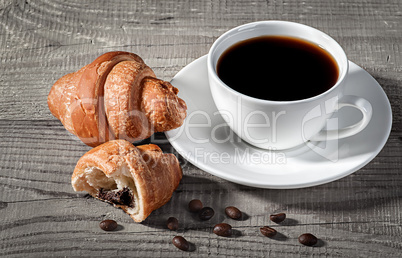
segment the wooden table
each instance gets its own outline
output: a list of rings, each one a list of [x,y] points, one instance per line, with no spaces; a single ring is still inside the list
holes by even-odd
[[[0,255],[10,257],[85,256],[179,257],[184,256],[289,257],[293,256],[400,257],[402,250],[402,172],[402,2],[398,0],[344,1],[298,0],[258,1],[127,1],[60,1],[2,0],[0,4],[0,215]],[[102,53],[115,50],[130,51],[139,54],[161,79],[168,80],[193,60],[207,53],[210,46],[217,37],[232,27],[253,21],[274,19],[300,22],[317,28],[334,37],[344,48],[349,58],[367,71],[380,83],[390,100],[393,110],[393,127],[388,142],[376,158],[356,173],[331,183],[305,189],[283,190],[260,189],[235,184],[208,174],[180,158],[185,176],[169,203],[157,210],[143,223],[137,224],[121,211],[107,204],[73,191],[70,182],[71,175],[77,161],[90,148],[66,131],[60,122],[52,116],[48,109],[46,99],[52,84],[64,74],[75,71]],[[210,221],[202,223],[187,211],[186,206],[194,198],[201,199],[205,205],[212,206],[218,214]],[[212,233],[213,224],[223,221],[230,223],[238,234],[230,238],[218,237]],[[227,205],[235,205],[247,213],[248,218],[241,221],[229,220],[222,211]],[[182,252],[170,243],[175,235],[182,235],[194,245],[194,252]],[[298,243],[297,236],[308,231],[319,237],[320,241],[317,247],[306,247]],[[103,232],[97,224],[105,218],[116,220],[121,226],[117,232]],[[274,240],[260,235],[259,227],[271,224],[280,234]],[[269,213],[285,212],[289,218],[285,224],[277,225],[269,221]],[[166,218],[176,216],[180,222],[180,228],[176,233],[165,228]],[[175,152],[167,141],[160,146],[167,152]]]

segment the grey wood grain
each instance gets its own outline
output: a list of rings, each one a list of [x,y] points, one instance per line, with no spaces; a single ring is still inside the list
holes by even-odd
[[[306,256],[331,257],[400,257],[402,250],[402,130],[402,2],[373,0],[329,1],[310,0],[246,1],[94,1],[2,0],[0,4],[0,218],[0,255],[10,257],[81,256],[188,257],[224,256],[239,257],[302,257]],[[332,36],[343,46],[350,60],[367,70],[380,84],[389,97],[393,111],[393,126],[391,135],[385,147],[373,161],[352,175],[334,182],[311,188],[290,190],[257,189],[231,183],[202,171],[180,157],[185,176],[169,203],[157,210],[143,223],[135,223],[123,212],[81,193],[75,193],[70,184],[70,177],[77,161],[90,148],[66,131],[59,121],[52,116],[47,107],[46,98],[52,84],[62,75],[77,70],[104,52],[115,50],[131,51],[139,54],[161,79],[169,80],[182,68],[195,59],[207,53],[210,46],[217,37],[228,29],[247,22],[272,19],[296,21],[318,28]],[[201,222],[186,210],[187,202],[196,197],[217,211],[212,221]],[[229,222],[237,232],[233,238],[218,237],[212,233],[212,226],[219,222]],[[182,235],[195,246],[194,252],[181,252],[170,243],[174,235]],[[222,211],[227,205],[235,205],[247,214],[247,219],[240,221],[229,220]],[[320,241],[317,247],[304,247],[297,242],[297,237],[307,231],[319,236]],[[106,218],[114,219],[121,224],[117,232],[102,232],[97,223]],[[259,234],[259,227],[271,224],[280,234],[273,240]],[[165,229],[165,220],[171,216],[178,217],[181,226],[176,233]],[[280,225],[269,222],[269,213],[286,212],[289,219]],[[161,133],[155,136],[164,151],[176,153]]]

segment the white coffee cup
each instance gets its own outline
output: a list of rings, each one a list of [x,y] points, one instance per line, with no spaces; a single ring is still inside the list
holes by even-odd
[[[318,141],[335,140],[355,135],[364,129],[370,121],[372,114],[372,107],[368,101],[360,97],[343,94],[348,73],[348,60],[342,48],[334,39],[317,29],[297,23],[282,21],[260,21],[239,26],[228,31],[219,37],[213,44],[209,51],[207,63],[210,88],[215,103],[224,120],[228,123],[229,127],[242,139],[250,144],[264,149],[281,150],[298,146],[308,141]],[[323,48],[332,55],[338,65],[339,73],[338,79],[335,85],[323,93],[306,99],[291,101],[273,101],[254,98],[238,92],[229,87],[218,77],[216,68],[219,59],[223,52],[236,43],[252,38],[266,35],[275,35],[295,37],[311,42]],[[339,109],[346,106],[354,107],[362,112],[362,119],[353,125],[335,130],[323,130],[329,118]],[[248,76],[246,73],[238,76]]]

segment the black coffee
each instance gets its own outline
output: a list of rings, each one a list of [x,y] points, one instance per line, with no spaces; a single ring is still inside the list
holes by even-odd
[[[226,85],[239,92],[252,97],[261,99],[279,101],[288,101],[304,99],[318,95],[326,91],[336,84],[339,72],[335,59],[328,52],[317,45],[300,39],[284,36],[262,36],[243,41],[236,44],[227,49],[221,56],[217,64],[217,73],[219,77]]]

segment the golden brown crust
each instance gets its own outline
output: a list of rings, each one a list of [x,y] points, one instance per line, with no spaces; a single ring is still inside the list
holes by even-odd
[[[143,63],[143,60],[138,56],[132,53],[126,52],[116,51],[103,54],[86,67],[81,77],[77,87],[77,92],[78,100],[80,103],[72,112],[72,121],[75,133],[86,144],[93,147],[109,140],[110,134],[106,117],[104,111],[104,102],[103,98],[104,94],[104,84],[108,74],[114,66],[120,62],[130,60]]]
[[[124,139],[131,142],[148,138],[153,134],[153,132],[147,117],[145,115],[141,110],[141,82],[145,76],[155,76],[154,72],[145,64],[133,61],[125,61],[116,65],[109,74],[105,83],[105,110],[109,126],[116,139]]]
[[[146,115],[155,132],[164,132],[178,127],[182,125],[186,116],[186,111],[187,107],[184,101],[177,96],[178,90],[168,82],[147,76],[143,81],[142,103],[141,104]]]
[[[164,154],[158,146],[152,144],[135,147],[130,143],[124,140],[114,140],[101,145],[91,150],[81,157],[77,164],[72,177],[72,184],[75,191],[86,191],[93,196],[97,198],[97,194],[100,188],[104,188],[115,183],[111,181],[128,174],[135,184],[135,189],[132,189],[136,196],[136,211],[132,212],[127,205],[114,205],[121,208],[131,216],[136,222],[140,222],[147,218],[152,211],[162,206],[170,200],[173,192],[177,187],[182,177],[182,172],[177,158],[171,154]],[[98,170],[98,173],[103,173],[103,176],[98,176],[95,180],[91,180],[90,174],[94,168]]]
[[[52,87],[48,96],[48,105],[51,112],[54,116],[60,120],[67,130],[74,134],[76,134],[74,130],[71,118],[71,113],[75,106],[80,103],[77,102],[77,86],[82,74],[86,67],[84,67],[76,72],[65,75],[56,81],[56,82]]]
[[[152,180],[155,184],[148,184],[151,188],[150,191],[145,192],[150,196],[143,197],[148,200],[153,199],[152,205],[148,205],[144,207],[144,215],[141,220],[146,218],[154,210],[162,206],[170,200],[172,193],[172,189],[176,189],[182,177],[182,170],[176,157],[172,154],[164,154],[158,146],[153,144],[138,146],[138,148],[142,157],[147,164],[152,176]],[[169,174],[169,180],[166,180],[166,174]],[[142,183],[147,184],[145,179]]]
[[[48,102],[49,108],[53,115],[58,118],[69,131],[77,136],[86,144],[93,147],[109,140],[122,138],[132,141],[141,140],[149,137],[153,132],[170,130],[181,126],[186,115],[186,106],[184,101],[177,97],[178,90],[166,82],[156,79],[153,72],[138,55],[127,52],[116,51],[103,54],[90,64],[73,73],[65,75],[54,84],[48,96]]]

